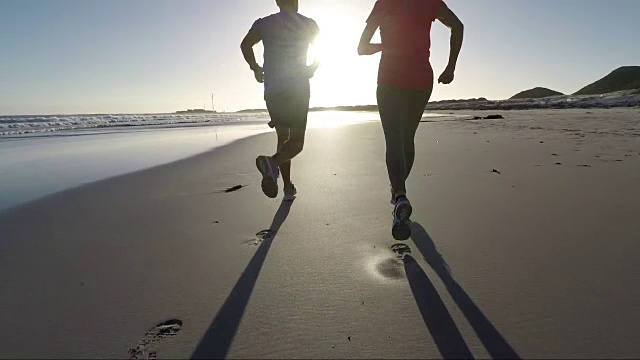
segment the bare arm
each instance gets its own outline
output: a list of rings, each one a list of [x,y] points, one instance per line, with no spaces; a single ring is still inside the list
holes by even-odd
[[[367,24],[361,36],[359,44],[357,50],[359,55],[372,55],[378,52],[382,51],[382,44],[372,44],[371,41],[379,25],[368,23]]]
[[[262,67],[259,66],[256,61],[255,56],[253,49],[253,46],[260,42],[262,40],[261,36],[257,30],[251,29],[244,38],[241,43],[241,50],[243,54],[244,59],[249,65],[255,76],[257,81],[261,83],[264,82],[264,75]]]
[[[315,73],[320,66],[320,60],[317,53],[314,53],[313,62],[312,64],[307,67],[308,73],[309,78],[312,78],[315,74]],[[318,42],[319,34],[320,30],[316,23],[314,31],[314,34],[310,44],[312,47],[317,48],[318,46]]]
[[[450,48],[449,61],[444,73],[440,77],[439,81],[445,84],[449,84],[453,81],[455,69],[463,41],[464,33],[464,26],[460,20],[449,8],[445,6],[438,11],[437,19],[446,26],[451,29]]]

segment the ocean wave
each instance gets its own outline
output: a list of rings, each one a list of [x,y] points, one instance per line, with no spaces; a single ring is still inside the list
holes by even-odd
[[[60,115],[42,116],[0,116],[0,136],[15,136],[56,132],[75,131],[86,129],[99,129],[123,127],[176,127],[198,125],[214,125],[237,124],[268,121],[265,115],[257,114],[160,114],[138,115],[121,115],[107,114],[105,115],[72,115],[64,116]]]

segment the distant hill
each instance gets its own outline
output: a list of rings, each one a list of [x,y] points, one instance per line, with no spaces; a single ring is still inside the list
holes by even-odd
[[[621,67],[615,70],[608,75],[601,79],[583,88],[573,95],[592,95],[608,93],[618,91],[636,89],[640,89],[640,66],[624,66],[626,67]]]
[[[187,109],[189,110],[179,111],[174,112],[177,114],[195,114],[212,113],[216,113],[216,111],[207,110],[201,109]]]
[[[564,95],[564,94],[556,91],[541,87],[537,87],[532,89],[523,91],[517,94],[509,99],[533,99],[549,97],[553,96]]]

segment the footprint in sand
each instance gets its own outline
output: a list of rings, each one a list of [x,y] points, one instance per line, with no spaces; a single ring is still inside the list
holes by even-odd
[[[397,259],[393,258],[387,258],[380,261],[375,264],[375,271],[381,276],[385,278],[395,280],[399,280],[405,278],[405,274],[404,267],[403,263]]]
[[[395,253],[396,257],[392,258],[385,257],[375,263],[375,272],[385,278],[393,280],[400,280],[406,278],[403,260],[405,256],[411,254],[411,248],[407,245],[402,243],[398,243],[391,246],[391,250]]]
[[[173,319],[161,323],[148,330],[144,336],[135,347],[129,350],[129,359],[154,359],[157,357],[157,353],[153,348],[157,343],[166,338],[174,336],[180,331],[183,324],[181,320]]]
[[[263,230],[257,233],[256,234],[255,238],[246,240],[242,243],[245,245],[256,246],[261,244],[264,240],[273,235],[273,231],[269,229],[265,230]]]
[[[411,255],[411,250],[409,246],[403,243],[398,243],[391,246],[391,250],[395,253],[398,260],[402,260],[405,256],[406,255]]]

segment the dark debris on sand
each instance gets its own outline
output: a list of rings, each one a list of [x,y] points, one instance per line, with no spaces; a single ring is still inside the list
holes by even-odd
[[[473,120],[480,120],[484,119],[488,120],[503,119],[505,118],[501,115],[497,114],[495,115],[489,115],[485,117],[475,116],[474,115]]]
[[[226,193],[234,192],[239,190],[246,186],[243,185],[238,185],[234,186],[223,191]]]

